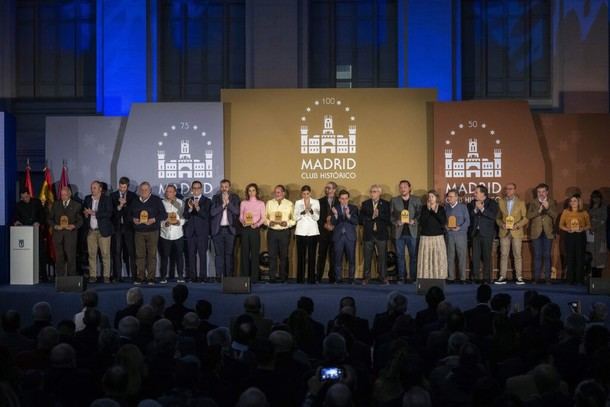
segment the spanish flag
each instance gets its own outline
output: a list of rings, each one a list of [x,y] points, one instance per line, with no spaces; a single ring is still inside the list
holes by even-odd
[[[29,160],[29,158],[26,163],[25,173],[24,190],[28,192],[30,196],[33,196],[33,190],[31,176],[31,170]]]
[[[55,200],[53,188],[53,182],[52,182],[50,169],[45,165],[44,171],[44,178],[39,195],[39,198],[42,203],[44,207],[50,208]]]

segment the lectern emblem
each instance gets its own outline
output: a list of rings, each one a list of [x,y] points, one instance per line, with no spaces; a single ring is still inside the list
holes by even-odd
[[[25,243],[24,240],[25,239],[19,239],[18,243],[19,247],[20,248],[24,248]]]

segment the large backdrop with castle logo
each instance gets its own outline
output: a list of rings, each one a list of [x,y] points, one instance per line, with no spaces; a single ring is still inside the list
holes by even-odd
[[[436,91],[431,89],[273,89],[269,90],[222,90],[222,100],[225,104],[225,121],[226,173],[240,190],[249,182],[258,182],[265,196],[269,197],[274,184],[286,184],[292,200],[299,199],[298,189],[306,183],[312,187],[315,196],[322,195],[324,183],[334,181],[351,192],[356,202],[367,196],[370,184],[381,183],[385,194],[396,194],[399,179],[408,178],[417,190],[424,191],[432,182],[431,164],[432,160],[432,127],[428,122],[428,103],[436,100]]]

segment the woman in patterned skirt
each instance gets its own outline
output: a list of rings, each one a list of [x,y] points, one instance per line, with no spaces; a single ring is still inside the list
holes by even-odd
[[[432,190],[427,193],[427,204],[422,210],[419,221],[420,225],[420,237],[417,269],[418,279],[447,279],[447,260],[445,238],[444,240],[445,227],[447,220],[445,210],[440,204],[439,194],[436,191]]]

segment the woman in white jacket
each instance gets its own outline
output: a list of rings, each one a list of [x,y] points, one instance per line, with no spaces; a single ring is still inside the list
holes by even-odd
[[[296,221],[296,228],[295,232],[297,247],[297,283],[304,283],[304,278],[305,268],[307,268],[307,282],[311,284],[315,284],[316,274],[316,255],[319,232],[318,225],[318,221],[320,213],[320,205],[318,200],[311,197],[311,189],[308,185],[304,185],[301,189],[301,193],[302,199],[296,201],[294,207],[294,217]]]
[[[161,265],[160,266],[160,284],[167,284],[167,278],[174,278],[174,270],[167,270],[171,265],[170,258],[173,250],[176,256],[177,278],[178,283],[185,282],[184,277],[184,257],[183,255],[184,249],[183,226],[186,220],[183,218],[184,202],[176,197],[176,187],[171,184],[166,187],[165,193],[165,197],[162,202],[165,209],[168,215],[166,220],[161,223],[159,244]]]

